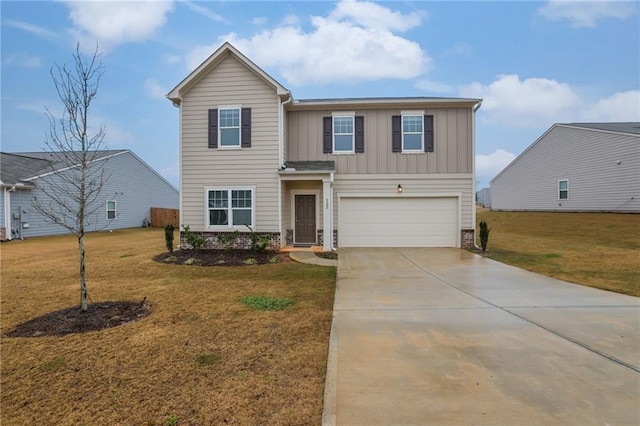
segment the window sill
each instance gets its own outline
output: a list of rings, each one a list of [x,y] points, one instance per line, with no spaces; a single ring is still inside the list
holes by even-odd
[[[415,150],[417,151],[402,151],[401,154],[409,155],[422,154],[427,154],[427,152],[423,151],[419,151]]]
[[[350,152],[344,151],[335,151],[330,154],[335,155],[352,155],[357,154],[353,151],[348,151]]]
[[[218,146],[217,150],[242,150],[242,147],[240,146]]]

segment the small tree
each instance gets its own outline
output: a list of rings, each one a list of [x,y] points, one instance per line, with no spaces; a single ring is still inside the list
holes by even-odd
[[[482,252],[485,252],[487,246],[490,230],[487,224],[484,220],[482,220],[479,225],[480,229],[480,240]]]
[[[165,239],[167,250],[172,253],[174,248],[173,244],[174,240],[174,225],[172,224],[167,224],[165,227]]]
[[[103,143],[106,133],[103,124],[96,128],[90,125],[90,107],[97,94],[103,70],[98,47],[89,58],[84,58],[80,52],[80,45],[77,43],[73,58],[74,62],[72,67],[55,65],[50,72],[57,94],[63,106],[62,117],[56,117],[47,107],[46,114],[50,124],[45,140],[46,150],[50,155],[51,173],[41,179],[38,188],[45,197],[33,199],[34,210],[51,221],[71,232],[78,239],[79,255],[80,291],[81,310],[87,311],[87,293],[85,263],[85,228],[96,212],[104,208],[104,200],[99,196],[108,179],[104,169],[104,161],[95,162],[104,155],[105,149]]]

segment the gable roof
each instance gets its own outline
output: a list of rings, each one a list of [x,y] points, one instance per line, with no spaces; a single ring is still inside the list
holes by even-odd
[[[202,63],[165,96],[176,105],[180,105],[183,95],[187,92],[199,81],[226,58],[230,55],[234,56],[238,60],[250,70],[268,84],[273,87],[277,94],[285,99],[291,96],[291,92],[259,67],[228,42],[226,42],[219,48]]]
[[[640,135],[640,122],[610,122],[606,123],[573,123],[557,124],[563,126],[579,127],[584,129],[597,130],[607,131],[621,133]]]
[[[63,153],[39,152],[26,152],[10,153],[0,152],[0,183],[6,185],[14,185],[18,183],[25,183],[32,179],[62,168],[68,167],[68,164],[60,160],[59,156],[55,155]],[[129,151],[127,150],[107,150],[96,153],[94,161]]]
[[[514,164],[546,136],[550,132],[557,127],[570,128],[578,128],[584,130],[625,134],[632,136],[640,136],[640,122],[604,122],[600,123],[556,123],[543,134],[497,174],[490,182],[491,184],[503,174]]]

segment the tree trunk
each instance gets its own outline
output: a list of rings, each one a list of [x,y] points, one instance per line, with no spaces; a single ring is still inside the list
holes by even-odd
[[[88,308],[87,303],[87,292],[85,270],[85,256],[84,233],[78,237],[80,260],[80,266],[81,288],[81,309],[86,312]]]

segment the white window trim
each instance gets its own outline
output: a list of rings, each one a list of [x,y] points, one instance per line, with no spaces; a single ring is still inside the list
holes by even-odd
[[[251,210],[251,228],[256,232],[256,223],[255,219],[256,215],[256,186],[216,186],[212,187],[204,187],[204,198],[205,216],[204,224],[206,229],[219,230],[231,230],[248,231],[245,225],[237,226],[233,226],[232,200],[231,191],[240,190],[251,190],[251,201],[252,205]],[[208,203],[209,199],[209,191],[228,191],[228,225],[210,225],[209,218],[210,220]]]
[[[115,200],[107,200],[106,205],[106,219],[109,220],[115,220],[117,217],[117,201]],[[114,212],[114,216],[113,218],[109,218],[109,212],[112,211]],[[109,209],[109,203],[113,203],[114,205],[114,209]]]
[[[349,113],[343,113],[339,115],[336,113],[332,113],[332,153],[337,155],[348,154],[355,154],[355,114]],[[351,150],[337,150],[336,148],[335,139],[336,135],[349,135],[349,133],[336,133],[335,131],[334,122],[335,118],[350,118],[352,121],[352,132],[350,133],[351,137]]]
[[[225,150],[233,150],[242,149],[242,105],[221,105],[216,108],[218,108],[218,149]],[[222,127],[220,123],[221,117],[221,110],[229,110],[232,109],[237,109],[239,114],[238,137],[238,145],[222,145]],[[235,127],[225,127],[225,129],[232,128],[236,128]]]
[[[569,200],[569,180],[567,179],[560,179],[559,178],[557,187],[558,191],[558,195],[557,193],[558,199],[560,201],[564,201]],[[560,184],[561,182],[565,182],[567,183],[567,187],[566,190],[561,190],[560,188]],[[561,198],[560,195],[561,191],[566,191],[567,195],[567,197],[565,198]]]
[[[401,117],[401,153],[415,154],[420,153],[424,153],[424,111],[403,111]],[[422,124],[421,141],[421,145],[420,149],[405,149],[405,142],[404,119],[406,117],[412,117],[415,116],[420,116]],[[418,134],[417,132],[406,133],[412,135]]]

